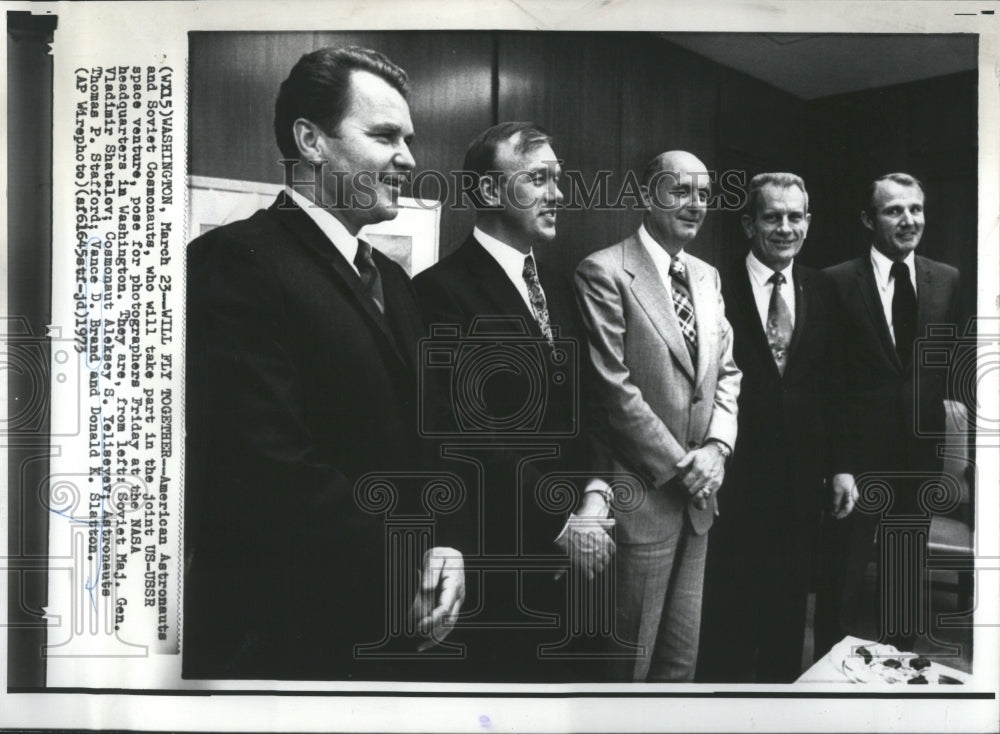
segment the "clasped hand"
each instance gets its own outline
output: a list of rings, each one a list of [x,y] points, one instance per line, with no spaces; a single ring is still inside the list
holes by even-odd
[[[411,615],[420,636],[424,638],[418,647],[418,651],[423,651],[441,642],[454,628],[458,614],[465,597],[464,561],[461,553],[453,548],[435,547],[427,550],[424,555],[419,587],[411,609]]]
[[[724,459],[721,453],[713,446],[705,446],[688,452],[676,465],[680,473],[680,480],[698,509],[705,509],[712,494],[718,490],[722,483],[724,476]]]

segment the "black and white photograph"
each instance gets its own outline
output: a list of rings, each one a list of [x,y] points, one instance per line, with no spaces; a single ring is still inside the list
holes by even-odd
[[[982,730],[997,709],[997,282],[997,26],[987,6],[927,2],[905,23],[890,2],[777,3],[656,12],[656,4],[523,3],[480,11],[464,3],[448,23],[390,3],[265,7],[240,18],[231,4],[119,3],[136,33],[120,50],[82,45],[82,28],[113,15],[111,4],[8,9],[6,331],[0,346],[6,382],[6,699],[31,702],[13,726],[77,726],[62,715],[98,701],[96,728],[452,730],[940,730],[952,710],[962,712],[955,731]],[[144,700],[163,712],[162,725],[136,718]]]

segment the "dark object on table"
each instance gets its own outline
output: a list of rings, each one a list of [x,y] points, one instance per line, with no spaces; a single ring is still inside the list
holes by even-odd
[[[939,684],[957,685],[961,685],[962,681],[959,680],[947,675],[941,674],[938,679]]]
[[[883,665],[888,668],[897,669],[901,668],[902,664],[898,659],[890,658],[883,661]]]
[[[862,657],[866,665],[871,663],[872,657],[871,653],[864,647],[863,646],[856,648],[855,653]]]
[[[909,660],[909,668],[916,670],[922,670],[930,666],[930,661],[926,658],[922,656],[918,656]]]
[[[919,675],[913,678],[912,678],[907,681],[908,684],[927,684],[928,682],[926,678],[922,675]]]

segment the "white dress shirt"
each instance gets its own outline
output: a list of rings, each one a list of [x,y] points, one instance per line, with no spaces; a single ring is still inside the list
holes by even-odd
[[[672,290],[670,270],[672,256],[650,235],[643,222],[638,229],[638,237],[652,258],[660,279],[672,300]],[[684,251],[680,250],[676,256],[687,270],[687,264],[684,258]]]
[[[286,187],[285,192],[317,225],[328,239],[345,258],[352,269],[358,274],[357,268],[354,262],[358,248],[358,239],[350,234],[342,223],[327,209],[314,203],[290,188]]]
[[[784,276],[785,282],[779,287],[779,293],[787,305],[791,316],[791,324],[794,329],[795,321],[795,292],[792,277],[792,263],[788,264],[783,270],[776,271],[761,262],[752,251],[747,255],[746,262],[751,287],[762,326],[766,332],[770,301],[774,285],[768,282],[775,272],[779,272]]]
[[[515,248],[486,233],[477,226],[473,231],[473,236],[496,261],[518,291],[530,313],[534,313],[527,285],[523,273],[526,255]],[[533,255],[533,251],[529,251],[529,254]]]
[[[892,305],[895,289],[895,282],[890,273],[891,268],[894,262],[879,251],[874,246],[870,249],[876,287],[880,297],[890,337],[895,345],[895,337],[893,328]],[[915,294],[917,294],[917,284],[915,274],[915,266],[914,253],[911,251],[902,262],[906,265]]]

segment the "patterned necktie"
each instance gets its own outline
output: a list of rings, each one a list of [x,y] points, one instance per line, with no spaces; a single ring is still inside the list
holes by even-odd
[[[672,256],[669,270],[672,282],[672,299],[682,333],[693,363],[697,363],[697,333],[694,309],[687,281],[686,268],[678,257]]]
[[[781,285],[785,283],[785,276],[779,272],[775,272],[767,281],[773,285],[768,309],[766,329],[767,340],[779,373],[783,375],[787,359],[787,350],[792,334],[792,322],[791,313],[787,304],[780,292]]]
[[[905,263],[895,262],[891,267],[890,274],[894,282],[894,292],[892,302],[892,309],[893,331],[896,350],[904,367],[910,362],[914,340],[916,336],[916,316],[917,310],[916,297],[910,276],[909,270]]]
[[[530,303],[537,323],[544,337],[551,343],[553,339],[546,299],[539,280],[533,256],[529,254],[525,258],[522,275],[527,285]]]
[[[363,240],[359,239],[357,251],[353,262],[357,268],[364,289],[372,298],[380,311],[384,314],[385,310],[384,296],[380,274],[373,260],[371,246]]]

